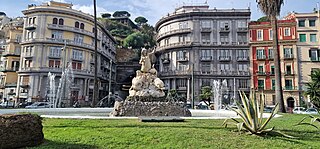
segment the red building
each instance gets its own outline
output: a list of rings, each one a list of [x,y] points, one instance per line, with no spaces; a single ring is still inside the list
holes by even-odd
[[[250,60],[252,78],[251,85],[254,89],[265,94],[266,98],[266,105],[273,105],[276,103],[275,96],[275,83],[273,49],[272,45],[273,31],[270,22],[250,22],[249,25],[250,51],[251,51]],[[284,92],[284,97],[285,103],[288,107],[292,107],[297,106],[299,99],[299,95],[297,87],[298,79],[297,49],[296,42],[297,44],[296,24],[296,20],[278,20],[278,37],[279,41],[278,52],[280,55],[281,71],[282,79],[282,84]]]

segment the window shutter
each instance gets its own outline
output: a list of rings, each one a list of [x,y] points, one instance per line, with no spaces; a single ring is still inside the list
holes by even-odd
[[[310,49],[309,52],[309,57],[311,57],[311,53],[312,49]]]

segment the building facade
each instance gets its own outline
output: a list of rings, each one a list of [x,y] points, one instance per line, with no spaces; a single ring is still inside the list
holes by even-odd
[[[72,9],[72,4],[63,3],[51,1],[45,4],[37,6],[33,5],[29,5],[27,10],[22,11],[25,16],[22,40],[21,62],[20,69],[18,75],[18,85],[17,98],[21,101],[38,101],[50,99],[48,92],[48,72],[56,74],[56,87],[58,86],[62,71],[69,67],[73,72],[73,81],[63,96],[64,98],[62,102],[69,106],[73,104],[77,99],[81,103],[90,103],[93,95],[94,79],[94,17],[88,14]],[[103,98],[104,96],[108,95],[109,86],[109,82],[115,83],[116,74],[115,63],[115,40],[104,27],[102,23],[98,22],[98,42],[98,60],[99,99]]]
[[[306,83],[310,81],[311,79],[309,75],[315,70],[320,68],[320,40],[319,36],[320,28],[320,20],[319,18],[320,12],[314,12],[312,13],[292,13],[287,16],[286,19],[292,19],[296,20],[297,24],[297,34],[298,38],[297,47],[297,53],[299,57],[299,62],[298,69],[300,70],[299,81],[299,89],[302,91],[306,91],[306,86],[305,88]],[[306,102],[311,102],[307,99],[309,98],[304,97],[302,93],[300,95],[300,99]]]
[[[261,99],[262,93],[265,95],[266,105],[275,105],[276,101],[275,94],[275,76],[274,59],[272,43],[273,35],[273,31],[270,22],[249,22],[250,48],[251,52],[250,56],[252,71],[252,87],[257,91]],[[292,108],[300,105],[299,100],[299,94],[298,83],[299,77],[297,45],[296,23],[295,20],[278,20],[278,37],[279,41],[278,52],[280,56],[281,78],[285,103],[286,107]]]
[[[0,99],[2,102],[9,101],[13,102],[16,96],[17,80],[18,77],[17,72],[19,70],[20,64],[20,58],[21,46],[20,44],[22,36],[23,28],[23,18],[16,18],[11,21],[3,26],[1,30],[4,32],[5,38],[4,46],[4,50],[1,56],[0,71]]]
[[[209,6],[204,5],[202,6],[183,6],[177,9],[172,13],[162,18],[156,23],[155,28],[157,32],[157,51],[159,62],[159,75],[164,82],[167,90],[176,90],[190,101],[194,93],[194,100],[199,100],[199,95],[203,86],[209,86],[213,87],[213,81],[216,80],[220,81],[227,80],[227,89],[223,96],[223,103],[230,103],[234,99],[239,99],[238,90],[243,90],[248,92],[250,89],[249,56],[248,33],[248,27],[247,25],[250,20],[250,9],[209,9]]]

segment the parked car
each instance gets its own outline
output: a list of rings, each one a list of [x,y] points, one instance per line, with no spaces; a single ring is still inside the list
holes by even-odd
[[[30,105],[25,107],[25,108],[29,109],[42,108],[50,108],[50,103],[46,102],[36,102]]]
[[[264,112],[269,113],[271,113],[273,109],[273,107],[266,107],[268,106],[264,107]]]
[[[318,109],[312,108],[310,108],[306,110],[303,114],[319,114],[317,110]]]
[[[14,102],[9,102],[8,101],[0,103],[0,107],[4,108],[8,107],[12,107],[13,109],[14,105]]]
[[[295,114],[304,114],[304,113],[306,110],[306,108],[302,107],[296,107],[291,111]]]

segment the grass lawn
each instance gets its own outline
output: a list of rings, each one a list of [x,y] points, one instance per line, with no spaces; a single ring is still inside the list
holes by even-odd
[[[243,134],[239,134],[234,126],[226,128],[221,126],[223,120],[188,120],[185,122],[147,123],[143,123],[136,120],[85,120],[63,119],[43,119],[45,142],[36,148],[56,148],[60,149],[75,148],[75,149],[82,148],[143,148],[223,148],[239,148],[243,149],[250,148],[284,148],[288,149],[307,148],[320,148],[320,132],[314,128],[309,126],[292,126],[301,120],[305,115],[296,115],[286,114],[279,118],[274,118],[269,125],[269,127],[275,126],[276,129],[287,134],[298,137],[297,139],[289,139],[275,134],[264,137]]]

